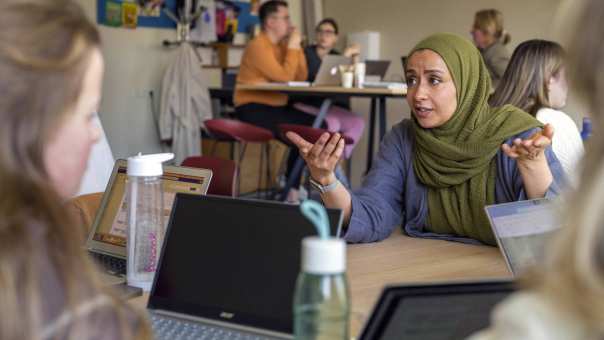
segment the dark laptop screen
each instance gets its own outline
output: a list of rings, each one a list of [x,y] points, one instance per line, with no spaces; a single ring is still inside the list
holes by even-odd
[[[513,289],[511,282],[491,282],[487,283],[471,283],[400,287],[387,288],[383,294],[377,307],[363,333],[362,339],[395,340],[393,339],[422,340],[463,339],[474,333],[488,326],[492,308],[509,294]]]
[[[149,308],[166,310],[286,333],[292,333],[292,299],[300,264],[300,245],[303,237],[316,234],[314,228],[300,212],[299,206],[270,202],[250,201],[218,197],[177,194],[170,224],[167,232],[161,259],[149,302]],[[333,235],[340,224],[341,214],[340,210],[328,210]]]

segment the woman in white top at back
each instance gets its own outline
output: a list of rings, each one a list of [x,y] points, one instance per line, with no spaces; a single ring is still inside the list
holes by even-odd
[[[566,113],[560,110],[565,107],[568,91],[565,64],[565,51],[557,42],[536,39],[522,42],[514,51],[509,64],[497,88],[490,99],[491,105],[496,106],[510,104],[522,109],[533,115],[544,124],[551,124],[554,128],[552,147],[554,152],[560,161],[567,176],[571,183],[576,184],[577,176],[577,166],[584,153],[584,146],[577,125]]]

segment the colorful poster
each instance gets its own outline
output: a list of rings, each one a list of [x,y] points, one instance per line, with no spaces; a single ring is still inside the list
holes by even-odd
[[[106,2],[105,13],[105,23],[110,26],[118,27],[122,25],[122,16],[121,11],[122,7],[120,2],[112,1],[110,0]]]
[[[138,20],[138,6],[136,3],[122,2],[122,26],[128,28],[136,28]]]
[[[152,17],[160,17],[161,13],[161,9],[164,2],[164,0],[139,0],[140,10],[139,16]]]

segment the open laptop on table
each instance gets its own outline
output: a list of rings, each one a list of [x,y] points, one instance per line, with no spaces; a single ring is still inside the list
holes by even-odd
[[[509,270],[516,276],[528,268],[541,263],[546,245],[555,233],[562,225],[556,212],[557,204],[548,199],[536,199],[486,206],[485,209],[500,250],[504,257]]]
[[[107,284],[118,284],[125,281],[126,265],[127,209],[125,205],[127,170],[127,161],[119,158],[115,163],[113,170],[95,218],[86,243],[86,247],[97,262],[101,264],[106,271],[103,276],[103,282]],[[204,169],[163,165],[164,173],[162,177],[164,192],[164,208],[165,222],[168,222],[174,196],[176,192],[184,192],[201,195],[206,193],[212,176],[212,171]]]
[[[341,75],[339,65],[350,65],[352,60],[348,57],[337,55],[328,55],[330,54],[324,56],[314,81],[312,84],[314,86],[339,86],[341,83]]]
[[[300,269],[300,252],[302,238],[316,234],[314,227],[301,213],[298,206],[268,201],[245,200],[213,196],[200,196],[177,194],[147,307],[150,314],[156,339],[195,338],[212,335],[211,339],[272,339],[293,338],[293,297],[296,279]],[[341,210],[328,209],[332,236],[338,234],[342,218]]]
[[[494,306],[515,290],[511,281],[485,281],[481,282],[469,282],[405,285],[385,287],[375,307],[360,336],[359,340],[424,340],[463,339],[489,325],[491,312]]]

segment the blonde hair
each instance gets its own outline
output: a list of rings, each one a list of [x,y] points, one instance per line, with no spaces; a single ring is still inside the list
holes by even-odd
[[[114,330],[123,337],[150,338],[150,331],[144,318],[140,315],[132,314],[132,309],[101,285],[91,262],[81,246],[81,228],[77,228],[68,216],[59,194],[50,184],[43,159],[44,146],[66,115],[71,114],[81,93],[83,78],[89,66],[92,52],[100,46],[99,34],[93,24],[88,21],[80,7],[71,0],[1,0],[0,5],[0,138],[0,235],[0,339],[41,339],[50,338],[83,339],[110,329],[99,329],[99,319],[115,321]]]
[[[548,83],[551,77],[557,76],[564,66],[565,52],[563,48],[555,42],[535,39],[524,42],[517,46],[513,53],[509,63],[495,91],[489,101],[492,106],[502,106],[506,104],[511,104],[533,115],[540,109],[544,107],[551,107],[548,92]]]
[[[597,0],[591,0],[586,2],[579,20],[570,48],[569,72],[579,93],[584,95],[592,111],[592,119],[595,132],[587,143],[580,186],[570,200],[570,211],[564,227],[551,247],[546,265],[541,274],[534,278],[533,288],[565,310],[572,312],[591,331],[604,337],[604,211],[601,207],[604,203],[604,133],[604,81],[604,44],[601,38],[604,34],[604,25],[600,22],[604,12],[604,2]]]
[[[499,10],[493,9],[486,9],[476,12],[474,23],[474,28],[480,30],[485,34],[493,37],[497,40],[501,41],[505,45],[509,43],[511,39],[511,35],[504,30],[503,23],[503,14]]]

